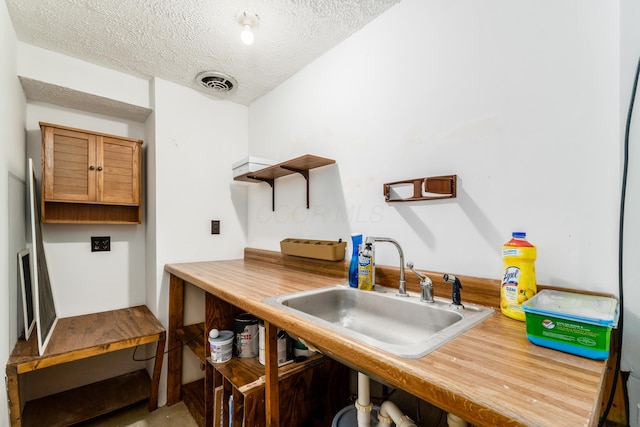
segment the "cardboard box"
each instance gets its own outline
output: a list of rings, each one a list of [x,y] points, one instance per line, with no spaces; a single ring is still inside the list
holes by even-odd
[[[619,313],[617,300],[607,297],[551,290],[543,290],[521,305],[525,311],[527,338],[534,344],[593,359],[601,360],[608,359],[611,329],[616,327]]]
[[[236,162],[232,165],[233,175],[234,178],[249,172],[253,172],[275,164],[272,160],[250,156]]]

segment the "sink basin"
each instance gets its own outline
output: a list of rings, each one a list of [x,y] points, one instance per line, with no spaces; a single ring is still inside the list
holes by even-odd
[[[333,286],[266,298],[264,302],[337,333],[345,335],[380,349],[405,358],[420,358],[491,316],[495,312],[491,309],[466,303],[464,310],[449,308],[450,301],[436,297],[434,304],[421,302],[417,294],[409,293],[409,297],[396,296],[396,290],[377,286],[375,291],[363,291],[344,285]]]

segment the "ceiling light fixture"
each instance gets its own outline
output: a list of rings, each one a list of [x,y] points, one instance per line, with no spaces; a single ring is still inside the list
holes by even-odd
[[[246,45],[251,45],[254,41],[254,35],[253,31],[259,24],[259,19],[258,15],[254,14],[247,13],[245,10],[238,15],[238,20],[243,27],[241,34],[241,38],[242,42]]]
[[[241,39],[244,44],[249,45],[253,44],[254,40],[254,35],[252,31],[251,27],[249,24],[245,24],[244,27],[243,31],[241,33]]]

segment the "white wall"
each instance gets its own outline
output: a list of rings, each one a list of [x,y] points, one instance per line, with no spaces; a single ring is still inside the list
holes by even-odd
[[[145,240],[144,225],[87,225],[43,224],[43,237],[54,299],[59,318],[138,305],[145,303]],[[27,155],[35,160],[37,183],[41,183],[41,139],[39,121],[145,140],[144,124],[126,121],[40,103],[29,102],[27,106]],[[111,252],[91,252],[90,236],[111,236]],[[103,79],[102,84],[109,84]]]
[[[59,317],[66,317],[142,304],[146,302],[145,248],[146,240],[144,225],[87,225],[43,224],[43,239],[56,310]],[[142,108],[149,108],[149,82],[43,49],[18,42],[17,68],[12,74],[60,87],[65,87],[88,97],[93,96],[109,97],[115,101]],[[144,123],[77,110],[30,100],[23,109],[26,113],[26,154],[34,159],[37,178],[40,183],[41,137],[39,121],[58,124],[144,140],[143,151],[143,172],[144,168],[144,153],[150,143],[146,140]],[[147,364],[132,360],[133,349],[115,354],[106,355],[96,360],[77,362],[69,365],[38,371],[27,375],[21,385],[25,400],[31,399],[141,368]],[[91,253],[90,248],[90,236],[111,236],[111,252]],[[136,353],[136,358],[143,358],[146,352],[143,348]]]
[[[15,206],[24,205],[24,182],[26,165],[25,154],[25,138],[24,127],[26,102],[16,75],[16,38],[5,3],[1,1],[0,6],[0,82],[0,93],[4,94],[0,107],[0,181],[0,206],[3,210],[0,214],[0,270],[4,286],[0,286],[0,361],[5,364],[20,332],[19,328],[17,307],[19,302],[17,264],[17,251],[25,247],[25,220],[14,215],[21,210]],[[9,417],[5,387],[0,387],[0,394],[0,427],[9,426]],[[16,233],[15,229],[22,229],[23,233]]]
[[[153,85],[155,111],[149,119],[148,127],[152,127],[155,141],[148,158],[147,190],[149,195],[147,206],[147,244],[148,258],[147,304],[166,326],[168,319],[168,276],[164,271],[165,264],[177,262],[242,258],[246,240],[246,190],[244,186],[233,184],[230,164],[247,155],[247,106],[215,99],[199,92],[156,78]],[[185,322],[190,323],[204,320],[204,295],[189,289],[187,295]],[[184,362],[190,366],[185,373],[185,381],[202,376],[197,360],[187,350]],[[211,235],[210,220],[220,220],[220,235]],[[162,379],[160,404],[164,404],[166,382]]]
[[[145,304],[145,225],[90,225],[42,224],[43,240],[55,306],[58,317],[66,317]],[[39,121],[145,140],[144,124],[29,101],[26,107],[26,155],[34,159],[38,186],[41,181],[41,138]],[[119,374],[141,369],[146,364],[132,361],[132,350],[120,354],[108,355],[90,363],[84,362],[35,372],[28,375],[22,385],[26,401],[73,387],[101,380]],[[90,236],[111,236],[111,252],[91,252]],[[137,352],[137,358],[145,358],[144,350]],[[109,86],[109,80],[103,79],[100,84]]]
[[[632,78],[640,50],[639,9],[636,2],[584,2],[579,0],[535,2],[502,0],[472,1],[435,1],[405,0],[267,95],[250,106],[250,155],[283,160],[308,152],[337,159],[337,166],[312,171],[311,210],[303,209],[300,178],[278,180],[275,213],[269,212],[269,188],[264,184],[251,189],[249,201],[249,245],[277,250],[277,242],[284,237],[347,239],[350,232],[396,237],[418,268],[496,278],[500,278],[500,247],[513,230],[524,230],[538,249],[537,274],[539,283],[618,294],[618,219],[621,175],[622,137]],[[640,295],[638,254],[640,250],[638,131],[638,110],[634,124],[627,224],[625,342],[623,369],[638,371],[640,360]],[[441,174],[458,174],[458,197],[452,201],[391,204],[383,202],[382,183]],[[398,264],[395,248],[377,245],[377,262],[389,265]],[[632,422],[640,393],[637,387],[631,400]]]
[[[276,183],[276,213],[269,212],[269,187],[260,183],[250,190],[249,245],[278,250],[278,241],[284,237],[348,238],[350,232],[395,237],[404,248],[406,257],[423,269],[497,278],[501,275],[500,248],[514,230],[524,230],[538,249],[537,274],[540,283],[615,293],[617,206],[620,175],[618,15],[616,8],[605,2],[562,1],[533,2],[501,0],[475,1],[436,1],[404,0],[250,107],[249,154],[281,161],[307,152],[336,159],[337,165],[311,172],[311,210],[305,212],[301,177],[283,178]],[[458,174],[458,198],[446,202],[384,203],[382,183],[443,174]],[[376,248],[380,264],[397,265],[397,250],[382,243]]]
[[[247,154],[247,107],[216,99],[195,91],[159,80],[146,82],[102,68],[24,44],[18,44],[18,75],[72,89],[81,94],[92,94],[154,110],[146,124],[32,101],[26,107],[27,153],[39,165],[41,140],[38,122],[42,121],[113,134],[143,139],[144,181],[143,204],[144,219],[142,225],[43,225],[43,236],[56,308],[59,316],[64,317],[146,303],[166,327],[168,302],[168,279],[163,266],[169,262],[239,258],[246,243],[246,187],[232,183],[231,164]],[[49,369],[30,375],[23,388],[28,399],[138,368],[138,364],[130,361],[130,351],[125,356],[113,355],[98,362],[103,369],[96,369],[96,364],[78,363],[70,369]],[[186,320],[194,322],[203,320],[203,295],[190,291],[187,296],[190,307]],[[89,238],[94,235],[110,235],[113,249],[107,253],[90,253]],[[35,69],[43,58],[52,60],[53,70],[47,74]],[[221,220],[221,235],[210,235],[211,219]],[[197,361],[192,361],[187,377],[201,376]],[[85,75],[98,73],[101,79],[87,79]],[[7,72],[17,80],[15,67]],[[164,389],[159,403],[164,404]],[[14,308],[11,319],[17,318]],[[121,87],[129,88],[123,94]]]
[[[204,94],[157,78],[154,82],[155,109],[153,117],[155,137],[153,165],[149,165],[148,188],[154,202],[148,206],[147,218],[155,224],[155,231],[148,236],[155,241],[147,243],[155,246],[155,273],[159,279],[166,276],[163,266],[167,263],[219,259],[241,258],[246,241],[246,190],[232,182],[231,163],[247,154],[247,107],[226,101],[217,100]],[[154,295],[157,301],[147,301],[154,307],[159,307],[160,318],[166,321],[167,297],[164,284]],[[221,235],[210,235],[210,220],[221,220]]]
[[[120,72],[112,70],[78,59],[22,42],[19,45],[18,75],[41,82],[75,90],[82,93],[89,94],[110,99],[124,103],[146,108],[150,108],[149,86],[148,81]]]

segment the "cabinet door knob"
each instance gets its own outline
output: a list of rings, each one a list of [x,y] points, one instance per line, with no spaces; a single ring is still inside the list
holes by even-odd
[[[102,165],[101,167],[100,165],[97,169],[98,171],[102,171],[103,169]]]
[[[89,165],[89,170],[95,170],[95,166],[91,165],[90,167]]]

